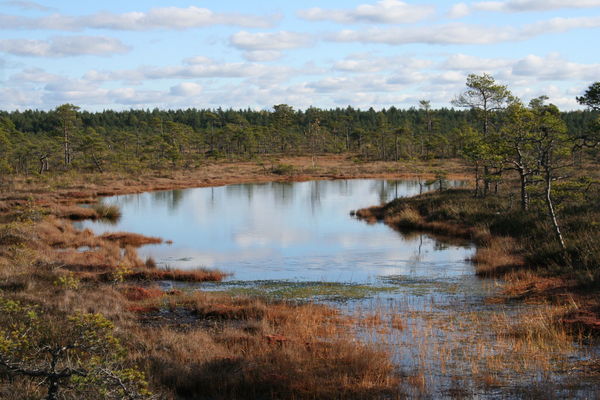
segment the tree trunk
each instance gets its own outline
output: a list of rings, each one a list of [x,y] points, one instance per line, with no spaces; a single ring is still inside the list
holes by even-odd
[[[48,155],[41,155],[39,158],[40,167],[39,172],[40,175],[45,171],[49,170],[48,169],[48,160],[47,162]]]
[[[526,212],[529,208],[529,195],[527,189],[527,177],[524,172],[520,169],[519,168],[520,181],[521,203],[521,209]]]
[[[484,165],[483,178],[483,183],[484,181],[483,190],[483,197],[486,197],[489,192],[490,185],[489,176],[489,169],[487,165],[485,167]]]
[[[57,400],[60,398],[58,397],[59,391],[59,384],[58,380],[51,377],[48,381],[48,392],[46,398],[46,400]]]
[[[551,195],[551,186],[552,182],[551,177],[549,172],[547,170],[545,181],[546,185],[545,190],[545,200],[547,207],[549,216],[551,220],[553,227],[555,236],[560,245],[562,250],[566,252],[566,247],[564,239],[562,235],[556,214],[553,203]]]
[[[350,130],[349,127],[346,131],[346,151],[349,152],[350,150],[350,138],[349,133],[350,135]]]
[[[63,139],[64,155],[64,159],[65,167],[69,166],[71,162],[71,151],[70,147],[69,130],[66,122],[63,122]]]
[[[475,167],[475,190],[474,197],[479,197],[480,193],[480,181],[479,166],[476,162]]]
[[[103,170],[101,164],[93,152],[92,154],[92,158],[95,165],[98,171],[98,172],[103,173]]]

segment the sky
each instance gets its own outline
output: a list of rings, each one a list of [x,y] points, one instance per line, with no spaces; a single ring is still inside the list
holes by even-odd
[[[429,100],[434,108],[451,107],[451,100],[464,90],[467,74],[490,74],[525,102],[544,94],[562,110],[581,109],[576,100],[592,82],[600,81],[600,61],[597,43],[600,39],[600,0],[514,0],[494,1],[306,0],[302,1],[266,0],[174,0],[32,1],[0,0],[0,110],[51,109],[68,102],[90,111],[156,108],[164,109],[197,108],[271,109],[274,104],[288,104],[297,109],[352,107],[369,109],[418,107],[419,100]]]

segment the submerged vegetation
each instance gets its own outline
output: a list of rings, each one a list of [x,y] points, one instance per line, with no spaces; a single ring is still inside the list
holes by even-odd
[[[224,283],[225,288],[215,287],[215,291],[237,296],[241,295],[259,297],[268,299],[279,300],[318,301],[347,301],[353,299],[360,299],[372,296],[377,293],[392,292],[397,288],[390,286],[379,286],[341,283],[333,282],[290,282],[282,281],[234,282]]]

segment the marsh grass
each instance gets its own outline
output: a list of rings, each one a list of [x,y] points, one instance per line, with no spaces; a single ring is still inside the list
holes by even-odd
[[[600,245],[597,239],[600,232],[600,197],[595,189],[578,195],[562,199],[559,209],[560,222],[563,227],[567,248],[564,252],[549,233],[552,229],[544,210],[538,202],[533,201],[530,212],[521,211],[513,202],[514,195],[509,192],[499,195],[491,195],[485,198],[474,198],[471,190],[453,189],[438,193],[427,193],[414,197],[397,199],[387,204],[357,211],[356,215],[368,222],[381,221],[402,232],[413,231],[467,239],[478,245],[474,259],[477,275],[507,280],[506,293],[517,299],[543,298],[553,301],[560,301],[561,296],[573,294],[584,311],[574,318],[563,318],[563,321],[586,327],[592,333],[600,334],[600,301],[597,295],[600,283],[600,269],[597,262],[600,257]]]
[[[123,247],[129,246],[140,247],[144,245],[153,244],[159,244],[163,242],[163,238],[145,236],[140,234],[125,232],[110,232],[110,233],[101,234],[100,238],[106,240],[119,243],[120,246]]]
[[[412,398],[437,398],[450,393],[467,398],[503,393],[510,397],[509,393],[517,391],[526,397],[538,392],[532,388],[545,387],[547,392],[562,390],[560,398],[571,397],[595,398],[600,392],[592,382],[597,382],[597,377],[580,381],[564,371],[584,369],[587,363],[597,359],[594,353],[587,353],[582,345],[583,337],[573,333],[559,322],[562,315],[572,309],[574,305],[551,305],[547,304],[521,307],[503,306],[474,311],[447,310],[432,303],[423,309],[423,304],[414,309],[408,298],[399,300],[395,305],[381,304],[372,309],[353,310],[359,323],[355,326],[359,336],[366,342],[384,344],[403,372],[402,391]],[[393,324],[395,317],[403,322],[396,330]]]
[[[515,239],[510,237],[494,237],[487,240],[486,246],[481,246],[471,260],[476,264],[476,273],[481,276],[489,276],[491,277],[509,273],[510,271],[521,270],[526,266],[523,258],[520,254],[515,254],[515,249],[520,248]]]
[[[572,352],[580,340],[578,336],[555,327],[562,314],[577,311],[567,304],[526,306],[518,312],[508,308],[504,316],[482,310],[467,312],[456,305],[458,312],[438,308],[435,301],[412,304],[410,299],[400,300],[401,304],[366,310],[359,316],[315,304],[292,304],[287,302],[208,293],[165,293],[145,283],[119,282],[97,279],[120,265],[152,271],[154,267],[140,260],[133,247],[123,252],[119,243],[97,237],[90,232],[73,230],[69,221],[46,216],[42,221],[16,227],[23,233],[16,244],[0,244],[0,290],[12,298],[39,304],[49,312],[58,314],[76,311],[103,314],[117,325],[119,334],[129,354],[127,362],[143,369],[151,379],[152,389],[160,398],[253,399],[372,399],[461,397],[472,398],[491,393],[490,397],[543,398],[598,398],[597,381],[590,383],[579,372],[580,365],[587,371],[598,371],[598,361]],[[84,177],[68,176],[55,181],[45,176],[35,178],[37,187],[17,182],[13,200],[2,198],[6,213],[16,204],[27,204],[25,192],[40,193],[39,198],[63,206],[67,191],[78,191],[77,199],[93,198],[100,193],[123,193],[155,187],[190,186],[204,180],[194,177],[169,174],[167,183],[162,177],[128,178],[93,175]],[[444,217],[460,224],[475,221],[480,240],[491,232],[501,232],[506,236],[521,229],[522,223],[508,220],[492,220],[493,215],[483,214],[475,218],[482,208],[468,209],[468,201],[457,195],[454,204],[444,205],[442,199],[434,206],[412,204],[426,222],[443,222]],[[20,398],[30,390],[19,382],[1,380],[0,397]],[[77,289],[52,285],[63,272],[72,268],[76,277],[88,276]],[[509,272],[523,289],[535,291],[535,273],[528,277],[518,270]],[[595,258],[594,232],[589,231],[571,243],[587,243],[589,264]],[[533,243],[518,240],[517,257]],[[232,177],[221,179],[213,170],[210,182],[226,183]],[[382,167],[368,164],[363,171],[378,172]],[[482,258],[495,261],[499,254],[491,253]],[[550,245],[545,247],[546,259],[553,253]],[[563,380],[572,372],[574,384]],[[81,246],[89,246],[90,251],[77,251]],[[345,169],[340,173],[354,173],[358,170]],[[237,170],[235,179],[245,176]]]
[[[92,209],[96,212],[98,220],[100,219],[112,222],[116,222],[120,219],[122,215],[121,211],[118,206],[114,205],[108,205],[103,203],[99,203],[92,206]]]
[[[139,268],[127,273],[125,277],[129,280],[154,281],[168,281],[191,282],[218,282],[225,278],[228,274],[217,270],[213,270],[202,268],[181,270],[179,269],[167,269],[145,268]]]
[[[196,293],[169,297],[158,304],[171,312],[181,314],[181,309],[190,312],[192,321],[185,333],[162,326],[152,328],[149,335],[144,335],[144,346],[149,351],[138,354],[139,362],[148,367],[155,383],[171,387],[181,398],[244,399],[264,398],[307,399],[353,398],[360,399],[385,398],[401,398],[398,389],[399,378],[386,351],[356,341],[348,327],[347,318],[331,308],[314,304],[292,305],[285,302],[273,302],[247,297],[233,297],[216,293]],[[213,328],[207,330],[198,328],[207,324]]]
[[[597,271],[597,261],[600,257],[600,247],[595,239],[600,231],[600,198],[592,193],[586,193],[586,202],[574,201],[566,201],[561,206],[560,215],[568,246],[567,253],[561,252],[556,243],[547,235],[551,228],[542,209],[534,208],[528,213],[510,207],[510,195],[481,198],[474,198],[471,191],[462,189],[452,189],[439,193],[428,193],[410,198],[397,199],[383,206],[358,211],[357,215],[384,221],[393,226],[406,228],[421,229],[432,232],[467,238],[477,243],[481,248],[494,253],[490,255],[481,254],[480,259],[489,261],[497,256],[510,257],[502,262],[489,263],[486,273],[492,273],[495,267],[499,276],[512,270],[505,265],[544,267],[549,271],[567,273],[577,270]]]
[[[15,246],[22,245],[26,243],[31,240],[31,231],[26,224],[20,223],[12,223],[0,225],[0,246]]]
[[[97,212],[93,208],[83,207],[75,205],[56,205],[51,210],[52,214],[60,218],[64,218],[72,220],[98,219],[99,217]]]
[[[391,293],[398,289],[392,286],[363,285],[332,282],[301,282],[279,281],[260,281],[258,282],[226,282],[224,290],[217,288],[215,290],[231,295],[238,296],[249,296],[262,297],[266,299],[283,300],[316,301],[343,301],[363,299],[382,293]]]
[[[290,164],[280,163],[278,164],[273,166],[271,170],[272,173],[278,175],[282,175],[287,176],[295,174],[297,172],[296,168],[292,165]]]

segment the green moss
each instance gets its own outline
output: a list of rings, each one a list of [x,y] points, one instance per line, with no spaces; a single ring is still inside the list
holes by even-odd
[[[300,282],[278,281],[256,281],[254,282],[228,282],[223,284],[224,288],[217,288],[217,291],[236,296],[255,296],[278,300],[298,300],[345,301],[355,299],[361,299],[371,297],[383,292],[395,292],[397,288],[390,286],[382,286],[364,285],[329,282]]]

